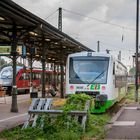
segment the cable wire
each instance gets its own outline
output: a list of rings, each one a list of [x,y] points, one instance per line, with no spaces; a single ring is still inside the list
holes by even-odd
[[[103,43],[105,42],[100,41],[100,43],[106,46],[115,47],[113,48],[117,48],[119,47],[113,44],[107,43]],[[124,49],[120,51],[124,51],[135,52],[135,50],[132,50],[128,49],[130,50]],[[117,50],[110,50],[113,51],[119,51]]]
[[[46,17],[45,19],[47,19],[57,12],[58,10],[59,9],[56,10]]]
[[[118,27],[123,29],[132,30],[130,31],[135,31],[135,29],[133,28],[128,27],[120,25],[115,23],[110,23],[112,22],[102,20],[94,17],[90,17],[80,13],[69,10],[65,9],[62,9],[65,11],[76,15],[82,16],[80,17],[85,17],[90,19],[95,20],[102,23],[107,24]]]

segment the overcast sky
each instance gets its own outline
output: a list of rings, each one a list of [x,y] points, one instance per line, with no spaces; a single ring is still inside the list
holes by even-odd
[[[96,51],[97,49],[97,41],[100,40],[100,51],[104,51],[107,49],[111,50],[110,53],[117,57],[119,51],[122,50],[122,62],[126,65],[132,65],[132,56],[135,51],[135,32],[136,4],[136,0],[68,0],[21,0],[12,0],[27,10],[40,17],[49,23],[56,27],[58,23],[58,13],[57,9],[62,6],[63,10],[63,32],[69,35],[83,44],[92,49]],[[121,39],[123,35],[123,40]]]

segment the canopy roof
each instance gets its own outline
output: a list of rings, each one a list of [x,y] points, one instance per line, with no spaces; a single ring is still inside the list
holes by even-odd
[[[22,45],[24,44],[27,48],[27,53],[28,57],[30,57],[29,53],[31,52],[29,51],[31,47],[35,47],[37,51],[36,56],[33,56],[37,59],[40,60],[42,55],[44,45],[46,48],[46,60],[47,62],[60,63],[63,58],[63,60],[64,64],[66,61],[67,55],[75,52],[86,51],[93,51],[84,45],[74,39],[66,34],[62,32],[42,19],[36,16],[18,5],[12,1],[10,0],[3,0],[5,1],[0,1],[0,44],[2,44],[11,45],[12,39],[12,34],[13,30],[16,30],[17,32],[18,45]],[[17,28],[12,28],[15,27]]]

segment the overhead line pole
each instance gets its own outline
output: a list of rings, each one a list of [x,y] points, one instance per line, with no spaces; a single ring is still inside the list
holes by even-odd
[[[64,98],[64,83],[63,85],[64,81],[64,72],[63,59],[63,51],[61,48],[61,62],[60,66],[61,72],[61,84],[60,88],[61,92],[61,98]],[[62,30],[62,8],[59,8],[58,22],[58,28],[61,32]],[[62,46],[61,45],[61,47],[62,47]]]
[[[97,41],[97,52],[100,52],[100,41]]]
[[[135,102],[138,102],[138,52],[139,38],[139,31],[138,33],[139,29],[139,0],[137,0],[136,7],[137,7],[136,12],[136,55],[135,60],[136,66],[136,70],[135,74],[136,72],[135,77],[136,75],[135,80]]]

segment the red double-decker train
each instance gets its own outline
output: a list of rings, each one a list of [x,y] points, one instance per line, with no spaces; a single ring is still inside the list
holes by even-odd
[[[31,80],[31,70],[29,69],[24,69],[23,67],[19,66],[17,66],[16,81],[18,94],[19,92],[22,93],[29,93],[30,88],[31,84],[31,81],[33,86],[34,87],[38,89],[40,88],[41,84],[41,78],[42,70],[40,69],[33,69],[32,71],[32,82]],[[11,95],[12,87],[13,83],[12,85],[13,77],[13,70],[12,66],[6,66],[8,67],[4,67],[0,72],[0,82],[1,86],[5,88],[6,89],[6,93],[10,95]],[[47,86],[52,84],[56,81],[53,80],[57,78],[57,82],[59,82],[59,77],[60,73],[48,70],[45,71],[45,76],[46,84]]]

